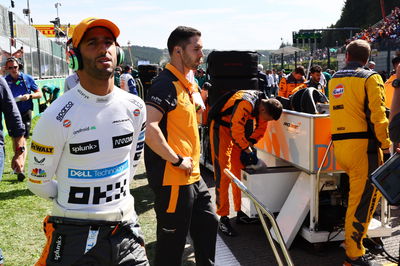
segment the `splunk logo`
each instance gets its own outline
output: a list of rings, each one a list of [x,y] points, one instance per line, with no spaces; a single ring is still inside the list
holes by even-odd
[[[128,169],[128,160],[127,160],[122,163],[118,165],[100,169],[85,170],[81,169],[68,169],[68,178],[85,179],[93,179],[104,178],[116,175],[117,174],[121,173],[127,169]]]
[[[112,138],[113,142],[113,148],[119,148],[121,147],[130,145],[133,141],[133,133],[129,133],[129,134],[118,136],[116,136]]]
[[[63,250],[64,248],[64,236],[61,234],[56,234],[54,238],[55,239],[53,252],[52,253],[52,261],[57,262],[61,261],[62,257]]]
[[[70,144],[70,152],[71,154],[80,155],[88,154],[92,153],[99,152],[99,141],[97,140],[93,140],[95,141],[91,141],[82,143]]]
[[[56,118],[57,120],[61,122],[65,116],[74,104],[70,100],[61,110],[58,114]]]

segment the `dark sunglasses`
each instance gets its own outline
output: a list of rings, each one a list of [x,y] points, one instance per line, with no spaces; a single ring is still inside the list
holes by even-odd
[[[9,69],[7,70],[17,69],[19,67],[17,66],[12,66],[7,68]]]

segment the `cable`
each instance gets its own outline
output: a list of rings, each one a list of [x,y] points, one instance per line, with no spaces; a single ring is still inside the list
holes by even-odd
[[[340,228],[339,229],[335,235],[330,238],[331,235],[334,231],[329,232],[328,237],[326,242],[329,242],[339,235],[343,230],[344,228],[342,227]]]
[[[400,261],[400,257],[397,257],[397,258],[388,253],[383,244],[382,245],[378,243],[373,239],[372,238],[368,238],[372,243],[379,247],[375,250],[380,250],[379,254],[382,255],[386,254],[385,258],[392,262],[397,263],[399,263]]]

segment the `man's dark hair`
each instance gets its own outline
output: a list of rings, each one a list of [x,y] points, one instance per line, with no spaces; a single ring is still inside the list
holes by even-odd
[[[269,100],[264,99],[260,101],[262,105],[265,109],[272,117],[274,120],[278,120],[280,117],[282,113],[283,108],[282,103],[275,99],[267,99]]]
[[[303,77],[305,74],[305,70],[303,66],[299,66],[294,69],[294,73],[301,74]]]
[[[318,65],[316,65],[312,67],[311,66],[310,73],[321,72],[322,72],[322,68]]]
[[[170,35],[168,39],[167,44],[168,50],[170,55],[172,55],[174,47],[177,46],[181,46],[184,50],[189,41],[189,39],[194,36],[201,36],[201,32],[196,29],[190,27],[182,26],[178,26]]]
[[[359,62],[365,64],[367,63],[370,55],[371,50],[370,45],[367,41],[363,40],[357,40],[350,42],[346,47],[346,53],[348,54],[349,58],[350,61],[354,61]]]
[[[130,65],[126,65],[124,68],[124,72],[129,72],[127,71],[131,70],[131,66]]]
[[[398,63],[399,65],[400,62],[400,56],[396,56],[398,57],[394,57],[392,60],[392,64],[394,68]]]

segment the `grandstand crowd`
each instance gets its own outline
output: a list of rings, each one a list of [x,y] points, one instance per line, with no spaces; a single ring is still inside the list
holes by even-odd
[[[351,38],[346,41],[346,45],[347,44],[354,40],[360,39],[368,41],[370,43],[379,43],[384,40],[390,39],[394,40],[398,40],[400,37],[400,8],[396,6],[396,8],[392,10],[390,14],[384,19],[380,21],[374,25],[367,28],[356,34]]]

